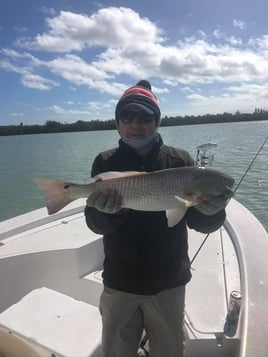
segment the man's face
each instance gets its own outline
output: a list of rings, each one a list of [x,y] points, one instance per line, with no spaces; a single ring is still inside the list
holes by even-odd
[[[143,139],[152,135],[156,127],[156,123],[153,115],[150,115],[146,112],[140,108],[136,107],[128,108],[120,114],[118,125],[118,130],[121,136],[126,138],[133,139]]]

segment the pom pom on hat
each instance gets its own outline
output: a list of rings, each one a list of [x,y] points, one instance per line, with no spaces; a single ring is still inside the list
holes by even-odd
[[[148,89],[151,91],[152,90],[150,82],[146,80],[140,80],[136,85],[136,86],[140,86]]]
[[[115,114],[116,122],[118,122],[121,113],[126,107],[131,106],[137,106],[143,109],[149,114],[154,116],[156,123],[157,128],[160,124],[161,113],[158,104],[156,96],[152,93],[151,88],[151,84],[146,80],[140,80],[135,86],[131,87],[125,91],[119,100],[115,110]]]

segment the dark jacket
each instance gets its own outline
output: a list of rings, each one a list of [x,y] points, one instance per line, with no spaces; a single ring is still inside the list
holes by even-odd
[[[192,207],[188,209],[184,217],[178,224],[171,228],[168,227],[165,212],[150,212],[130,210],[123,210],[116,214],[104,214],[93,208],[85,207],[85,214],[88,227],[95,232],[103,235],[105,259],[103,275],[104,285],[115,289],[136,294],[152,295],[164,289],[176,287],[185,284],[191,279],[190,266],[188,254],[188,238],[186,224],[191,228],[204,233],[212,232],[219,228],[225,220],[225,210],[221,211],[213,216],[206,216]],[[191,166],[195,163],[187,152],[163,144],[160,135],[159,140],[153,147],[145,158],[139,155],[135,151],[120,140],[119,147],[99,154],[94,161],[92,168],[92,176],[107,171],[154,171],[169,168]]]

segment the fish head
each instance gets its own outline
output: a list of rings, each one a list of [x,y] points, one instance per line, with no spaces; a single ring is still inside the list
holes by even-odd
[[[191,197],[193,203],[197,203],[203,200],[201,199],[203,198],[212,196],[219,197],[231,198],[234,194],[232,189],[234,185],[235,181],[232,177],[227,174],[221,172],[210,168],[201,167],[197,167],[193,169],[192,176],[186,188],[185,195],[187,198]]]

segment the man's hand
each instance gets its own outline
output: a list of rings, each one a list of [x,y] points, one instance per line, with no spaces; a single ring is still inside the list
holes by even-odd
[[[217,213],[221,210],[225,208],[230,199],[230,194],[223,194],[217,196],[209,195],[202,197],[200,197],[199,202],[195,207],[195,209],[196,209],[202,213],[209,216]]]
[[[87,206],[95,208],[101,212],[112,214],[114,214],[118,212],[122,209],[121,205],[122,201],[122,198],[120,194],[115,190],[106,190],[108,191],[103,191],[95,192],[87,198]]]

